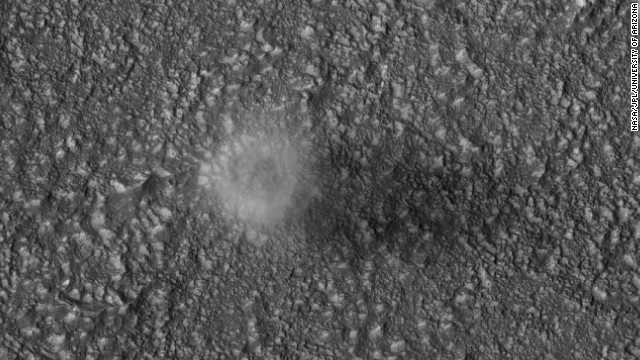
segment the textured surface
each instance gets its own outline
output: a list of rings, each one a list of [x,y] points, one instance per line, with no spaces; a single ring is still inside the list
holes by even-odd
[[[629,2],[620,0],[542,1],[480,0],[324,1],[141,1],[7,1],[0,5],[0,359],[556,359],[632,359],[640,357],[639,138],[627,131]]]

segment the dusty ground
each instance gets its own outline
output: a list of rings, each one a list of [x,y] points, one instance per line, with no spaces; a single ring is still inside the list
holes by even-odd
[[[563,359],[640,359],[639,138],[628,131],[628,2],[620,0],[545,1],[433,0],[367,1],[202,1],[6,1],[0,7],[0,359]]]

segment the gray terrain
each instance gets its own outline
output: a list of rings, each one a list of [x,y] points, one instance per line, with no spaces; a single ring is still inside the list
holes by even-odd
[[[278,1],[256,0],[0,0],[0,359],[236,359],[601,360],[640,359],[640,137],[629,131],[629,0],[296,0]]]

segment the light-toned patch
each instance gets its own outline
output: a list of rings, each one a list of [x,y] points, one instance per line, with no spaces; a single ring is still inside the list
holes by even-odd
[[[295,190],[298,184],[301,167],[295,147],[284,139],[265,138],[260,136],[243,135],[235,138],[220,147],[219,152],[209,164],[203,164],[200,175],[211,180],[207,186],[221,202],[222,206],[226,212],[242,222],[254,225],[273,225],[283,220],[288,210],[292,207]]]

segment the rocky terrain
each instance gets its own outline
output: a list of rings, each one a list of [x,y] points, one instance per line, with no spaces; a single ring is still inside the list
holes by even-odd
[[[620,0],[385,0],[205,1],[147,0],[0,1],[0,359],[424,359],[487,360],[640,359],[640,159],[640,138],[628,130],[629,2]]]

